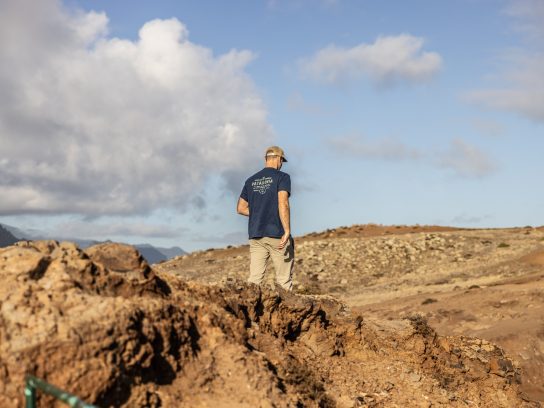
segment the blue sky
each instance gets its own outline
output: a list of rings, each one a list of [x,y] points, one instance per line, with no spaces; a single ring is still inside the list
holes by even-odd
[[[145,1],[48,0],[41,2],[6,0],[0,6],[0,101],[0,222],[59,236],[143,242],[192,250],[245,242],[247,220],[233,211],[244,179],[261,168],[264,149],[273,143],[283,147],[290,161],[283,169],[293,176],[292,221],[294,235],[355,223],[434,224],[474,227],[543,225],[544,199],[540,178],[544,171],[544,39],[544,0],[386,1],[340,0],[198,1]]]

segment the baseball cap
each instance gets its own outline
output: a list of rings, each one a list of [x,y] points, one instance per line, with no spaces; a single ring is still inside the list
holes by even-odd
[[[272,146],[266,149],[265,157],[274,156],[279,156],[284,160],[282,161],[287,162],[283,149],[277,146]]]

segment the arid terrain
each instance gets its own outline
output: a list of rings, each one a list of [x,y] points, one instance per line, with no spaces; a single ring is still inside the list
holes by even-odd
[[[24,377],[31,373],[99,407],[523,407],[541,407],[542,391],[543,314],[542,277],[543,229],[465,230],[437,227],[387,227],[370,225],[336,229],[297,238],[296,290],[292,293],[245,283],[248,266],[247,246],[201,251],[150,267],[133,247],[110,242],[82,250],[71,242],[23,241],[0,250],[0,407],[24,407]],[[39,407],[59,406],[52,398],[39,392]]]
[[[303,294],[330,295],[346,303],[353,313],[362,315],[365,319],[389,319],[393,321],[415,315],[422,315],[440,335],[473,337],[493,342],[501,347],[520,365],[523,374],[521,388],[524,397],[529,400],[544,402],[544,228],[478,229],[462,229],[428,226],[397,226],[360,225],[340,228],[296,238],[295,292]],[[247,245],[217,250],[199,251],[156,266],[157,270],[173,273],[188,279],[203,282],[225,282],[247,278],[249,257]],[[268,284],[273,285],[273,266]]]

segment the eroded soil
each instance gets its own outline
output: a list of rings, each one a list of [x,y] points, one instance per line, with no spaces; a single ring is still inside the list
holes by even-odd
[[[480,338],[500,345],[521,367],[523,372],[521,389],[526,400],[544,401],[544,228],[476,229],[459,229],[431,226],[398,226],[358,225],[313,234],[295,239],[296,247],[295,293],[318,295],[331,295],[341,300],[366,319],[399,319],[416,314],[426,317],[430,325],[441,335],[460,335]],[[248,246],[203,251],[184,256],[156,266],[157,270],[172,273],[187,279],[203,282],[225,282],[247,278],[249,261]],[[273,284],[273,266],[268,283]]]

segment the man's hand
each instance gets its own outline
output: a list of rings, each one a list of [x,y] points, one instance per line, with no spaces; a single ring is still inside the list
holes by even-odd
[[[283,249],[289,241],[290,237],[290,232],[286,232],[281,238],[280,242],[278,246],[278,249]]]

